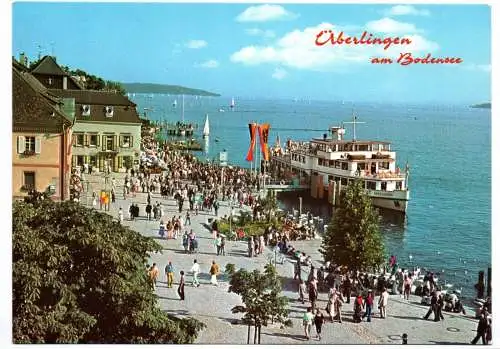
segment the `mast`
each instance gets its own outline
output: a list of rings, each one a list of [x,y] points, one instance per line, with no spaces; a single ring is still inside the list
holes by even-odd
[[[182,123],[184,123],[184,93],[182,96]]]
[[[357,116],[352,111],[353,121],[349,122],[345,122],[343,123],[349,124],[353,124],[353,141],[356,141],[356,124],[362,124],[366,123],[364,122],[357,121]]]

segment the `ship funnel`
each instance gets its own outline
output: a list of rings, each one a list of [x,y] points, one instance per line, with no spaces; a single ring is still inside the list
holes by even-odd
[[[343,139],[343,135],[345,134],[345,129],[342,127],[331,127],[332,137],[334,140],[336,135],[337,140],[339,140],[339,141]]]

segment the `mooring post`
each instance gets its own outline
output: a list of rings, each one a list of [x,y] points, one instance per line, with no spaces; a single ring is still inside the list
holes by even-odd
[[[490,297],[491,297],[491,278],[492,268],[490,267],[488,268],[487,283],[487,296]]]
[[[481,299],[484,298],[484,271],[479,271],[478,276],[478,281],[476,285],[475,286],[477,293],[477,298]]]

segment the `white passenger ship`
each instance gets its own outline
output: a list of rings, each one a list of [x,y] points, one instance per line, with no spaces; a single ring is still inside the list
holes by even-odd
[[[366,191],[371,198],[374,206],[406,213],[410,193],[408,186],[408,165],[403,172],[396,164],[396,152],[391,150],[391,143],[386,141],[357,140],[355,128],[358,121],[354,116],[353,125],[353,140],[344,140],[345,127],[330,127],[331,139],[325,133],[321,139],[313,139],[308,142],[295,142],[288,140],[284,150],[278,142],[272,150],[270,165],[271,172],[281,177],[293,178],[297,184],[306,184],[310,186],[311,196],[320,199],[327,198],[332,205],[338,204],[341,188],[354,179],[359,178],[363,179]]]

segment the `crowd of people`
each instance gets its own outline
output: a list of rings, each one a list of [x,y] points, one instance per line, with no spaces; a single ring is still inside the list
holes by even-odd
[[[316,329],[317,338],[321,339],[322,326],[326,321],[342,323],[344,305],[352,303],[352,320],[356,323],[364,321],[371,322],[377,308],[380,320],[388,317],[389,293],[402,295],[408,301],[411,294],[419,294],[430,306],[424,320],[434,313],[434,321],[442,321],[444,311],[465,312],[456,294],[446,294],[440,289],[432,273],[426,273],[419,288],[415,285],[420,278],[420,268],[409,269],[399,268],[395,255],[390,257],[388,269],[376,274],[350,271],[346,266],[332,265],[329,261],[318,267],[314,267],[312,258],[292,245],[294,241],[313,239],[317,233],[313,225],[288,216],[277,216],[279,224],[270,224],[259,234],[249,237],[235,225],[238,237],[247,239],[249,258],[264,254],[265,246],[271,246],[285,256],[295,261],[294,279],[298,279],[298,300],[303,303],[309,300],[310,304],[303,316],[304,334],[310,340],[313,323]],[[148,195],[147,204],[141,209],[137,203],[132,203],[129,209],[129,219],[136,219],[144,213],[145,219],[159,221],[158,236],[168,240],[181,238],[185,253],[197,253],[198,241],[195,231],[191,228],[191,216],[203,212],[215,216],[211,228],[216,255],[221,256],[225,255],[226,236],[220,232],[217,225],[219,201],[229,201],[237,207],[248,206],[252,213],[252,219],[257,222],[266,219],[266,213],[261,201],[254,194],[259,188],[259,178],[238,167],[222,167],[198,161],[193,155],[170,150],[167,144],[159,147],[155,155],[166,164],[166,168],[158,173],[152,168],[144,164],[131,170],[124,180],[124,197],[130,197],[141,191]],[[176,199],[179,213],[167,218],[161,203],[151,204],[153,194]],[[488,308],[482,311],[474,344],[481,338],[487,343],[491,329]],[[185,300],[186,271],[180,269],[177,293],[181,300]],[[200,287],[198,276],[202,269],[195,258],[190,271],[193,286]],[[218,285],[217,277],[220,273],[220,268],[214,260],[208,269],[211,285]],[[147,274],[154,290],[159,277],[158,267],[154,264],[147,267]],[[175,274],[174,265],[170,261],[165,267],[166,282],[169,288],[173,286]],[[318,297],[321,292],[328,294],[325,308],[318,307]],[[302,273],[304,266],[309,268],[309,275],[304,280]],[[151,147],[159,146],[155,141],[151,141]],[[114,182],[111,187],[116,191]],[[123,221],[123,210],[120,214]]]

